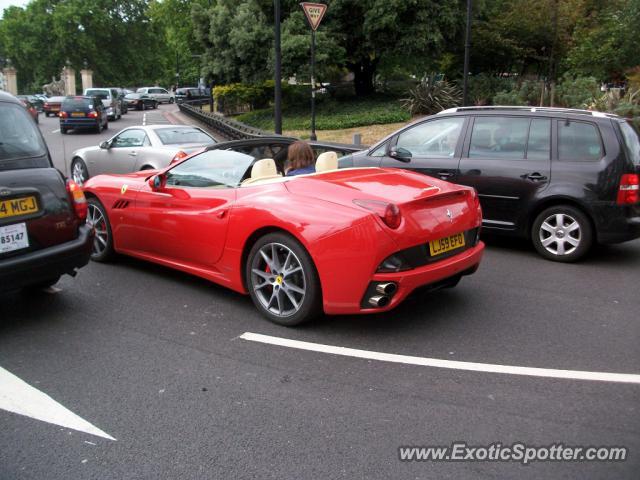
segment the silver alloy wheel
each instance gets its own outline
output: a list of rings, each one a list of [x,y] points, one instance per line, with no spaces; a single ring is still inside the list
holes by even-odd
[[[582,238],[582,232],[579,222],[571,216],[565,213],[556,213],[546,218],[540,226],[539,234],[539,238],[542,245],[548,252],[554,255],[560,256],[572,254],[580,245]]]
[[[89,203],[86,223],[95,229],[95,236],[92,251],[92,256],[102,254],[108,246],[108,232],[106,220],[103,214],[96,205]]]
[[[76,161],[73,166],[72,173],[72,177],[75,183],[82,186],[87,179],[85,175],[85,171],[81,162],[80,161]]]
[[[251,280],[250,285],[263,308],[272,314],[281,317],[288,317],[295,314],[301,307],[306,293],[306,285],[304,272],[302,264],[294,252],[288,247],[280,243],[269,243],[261,247],[253,258],[251,268]]]

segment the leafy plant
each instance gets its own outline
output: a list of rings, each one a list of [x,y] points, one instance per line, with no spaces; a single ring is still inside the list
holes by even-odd
[[[558,85],[556,91],[556,96],[558,103],[563,106],[573,108],[584,108],[594,102],[594,99],[601,97],[598,83],[594,77],[574,77],[566,74]]]
[[[422,78],[419,84],[414,88],[409,91],[409,97],[402,100],[403,106],[412,114],[434,114],[448,108],[459,106],[462,99],[462,93],[456,85],[443,79],[439,80],[433,74]]]
[[[493,101],[493,105],[508,106],[515,106],[526,105],[527,103],[522,99],[518,90],[513,90],[509,91],[503,91],[499,92],[494,96]]]

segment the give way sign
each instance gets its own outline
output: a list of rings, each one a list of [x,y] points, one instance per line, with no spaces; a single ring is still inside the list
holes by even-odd
[[[303,2],[299,5],[301,5],[309,23],[313,31],[316,31],[327,9],[327,5],[318,3]]]

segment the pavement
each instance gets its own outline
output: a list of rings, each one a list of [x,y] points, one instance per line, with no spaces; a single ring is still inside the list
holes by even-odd
[[[453,289],[414,296],[397,309],[385,315],[325,317],[297,329],[270,324],[257,313],[249,298],[194,277],[123,256],[108,264],[91,263],[74,278],[64,277],[54,289],[30,295],[18,292],[0,296],[0,480],[27,479],[412,479],[543,478],[636,479],[640,470],[640,327],[638,323],[638,285],[640,281],[640,241],[598,248],[582,263],[565,265],[542,260],[526,242],[486,237],[487,252],[480,270]],[[630,454],[625,462],[538,462],[525,466],[515,462],[400,462],[398,447],[448,445],[456,441],[477,445],[524,443],[528,445],[626,446]],[[101,142],[120,128],[142,120],[141,112],[131,112],[104,134],[56,135],[54,119],[41,119],[41,126],[57,164],[62,166],[72,149]],[[540,377],[519,369],[495,374],[496,366],[535,368]],[[163,118],[180,119],[170,105],[158,111]],[[249,341],[256,333],[277,338],[269,343]],[[574,372],[594,374],[598,380],[577,379]]]

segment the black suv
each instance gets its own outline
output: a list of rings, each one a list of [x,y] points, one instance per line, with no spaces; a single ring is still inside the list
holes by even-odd
[[[91,96],[66,96],[61,104],[59,116],[60,120],[60,133],[65,134],[71,129],[95,129],[99,134],[104,129],[108,128],[108,116],[107,111],[99,97]]]
[[[547,259],[567,262],[576,260],[588,252],[593,243],[619,243],[640,237],[640,202],[639,198],[640,144],[637,133],[625,119],[615,115],[572,109],[519,107],[466,107],[450,109],[422,119],[399,130],[367,150],[340,159],[340,167],[378,166],[406,168],[435,177],[474,187],[479,193],[484,215],[483,226],[487,231],[530,238],[538,252]]]
[[[75,271],[88,263],[94,240],[94,229],[85,224],[87,205],[83,192],[74,182],[65,179],[61,173],[53,167],[49,152],[40,132],[21,103],[13,96],[0,91],[0,292],[29,286],[44,287],[56,283],[62,274],[75,275]]]

